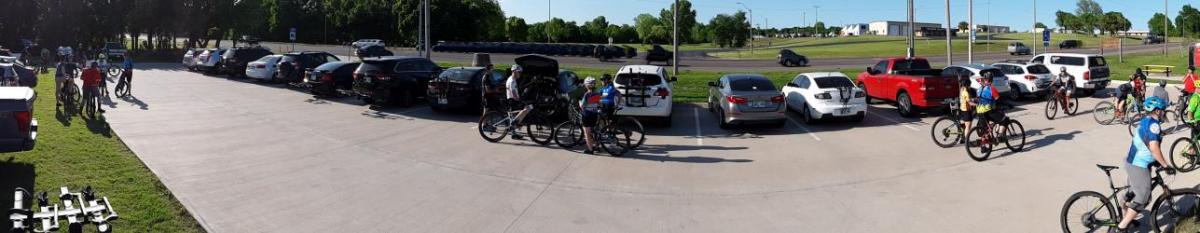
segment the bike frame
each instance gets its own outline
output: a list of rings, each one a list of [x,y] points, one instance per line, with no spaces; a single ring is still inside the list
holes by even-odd
[[[1125,210],[1128,205],[1118,205],[1121,204],[1125,204],[1120,198],[1120,192],[1129,189],[1128,185],[1117,187],[1113,181],[1110,171],[1105,173],[1108,178],[1109,184],[1112,191],[1106,198],[1106,202],[1116,208],[1116,215],[1111,223],[1104,223],[1104,226],[1115,227],[1119,224],[1120,220],[1124,218]],[[1155,173],[1152,177],[1151,189],[1151,193],[1153,193],[1155,189],[1162,189],[1163,193],[1155,197],[1150,199],[1152,201],[1160,197],[1172,195],[1171,190],[1165,183],[1162,178],[1161,169],[1156,169]],[[1104,207],[1101,205],[1091,209],[1088,213],[1094,213]],[[1174,205],[1173,200],[1167,200],[1171,201],[1170,205]],[[1148,209],[1144,211],[1151,211]]]

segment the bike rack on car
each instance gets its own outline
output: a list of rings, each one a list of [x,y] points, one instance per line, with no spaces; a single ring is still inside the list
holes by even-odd
[[[24,208],[24,198],[33,195],[19,186],[14,193],[14,205],[8,212],[13,232],[54,232],[60,229],[59,223],[61,218],[65,218],[68,222],[68,232],[82,232],[83,225],[90,223],[96,225],[98,232],[107,233],[113,231],[109,222],[118,219],[118,215],[113,208],[108,198],[104,197],[97,198],[91,187],[87,186],[81,192],[75,193],[70,192],[67,187],[61,187],[59,198],[63,205],[55,204],[51,205],[46,192],[42,192],[37,198],[37,211]]]

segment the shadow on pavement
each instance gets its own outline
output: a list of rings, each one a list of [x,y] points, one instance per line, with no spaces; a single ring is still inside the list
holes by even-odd
[[[93,133],[98,134],[107,138],[111,138],[112,136],[110,127],[103,114],[98,112],[95,117],[83,117],[84,120],[89,131]]]
[[[132,104],[142,110],[149,110],[149,105],[135,96],[131,95],[127,96],[128,97],[118,98],[128,103]],[[114,104],[113,108],[117,108]]]
[[[642,146],[630,151],[620,158],[637,159],[664,162],[704,163],[734,162],[738,163],[753,162],[753,160],[747,159],[730,159],[714,157],[693,156],[679,157],[674,157],[669,155],[670,153],[702,150],[709,151],[723,151],[744,150],[748,147],[735,147],[684,145],[642,145]]]
[[[13,193],[17,187],[19,187],[33,192],[37,189],[34,187],[36,174],[34,164],[14,162],[13,157],[9,157],[6,161],[0,161],[0,208],[11,209],[14,202],[14,197]],[[10,232],[12,225],[9,219],[5,217],[0,222],[3,226],[4,232]],[[26,200],[23,208],[28,208],[33,201]]]

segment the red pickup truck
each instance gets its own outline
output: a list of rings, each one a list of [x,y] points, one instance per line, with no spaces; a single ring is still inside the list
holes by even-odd
[[[943,100],[957,97],[958,84],[954,76],[944,76],[941,69],[932,69],[926,59],[920,58],[890,58],[880,61],[857,76],[856,84],[866,91],[868,102],[872,99],[878,99],[897,103],[897,108],[900,115],[907,117],[915,116],[923,109],[943,106]]]

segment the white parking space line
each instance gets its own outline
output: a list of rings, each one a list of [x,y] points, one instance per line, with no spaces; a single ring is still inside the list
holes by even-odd
[[[908,123],[903,123],[899,121],[889,117],[874,113],[870,111],[866,111],[866,112],[871,114],[872,115],[888,121],[892,122],[896,124],[910,129],[914,131],[921,131],[921,130],[917,128],[912,126]]]
[[[701,146],[705,145],[703,143],[703,139],[702,135],[701,126],[698,108],[693,108],[696,135],[697,145]]]
[[[818,141],[822,141],[820,137],[819,137],[813,133],[808,129],[790,117],[786,118],[792,123],[802,130],[808,135],[814,139]]]

